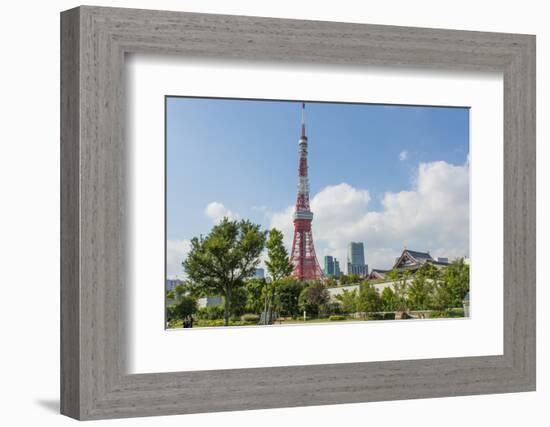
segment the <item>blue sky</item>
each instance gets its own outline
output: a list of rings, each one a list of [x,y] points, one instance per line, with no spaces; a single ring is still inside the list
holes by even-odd
[[[281,223],[286,211],[295,202],[297,177],[297,145],[300,129],[300,102],[185,98],[168,97],[167,105],[167,240],[175,242],[185,242],[195,236],[208,233],[216,219],[211,211],[227,212],[236,217],[247,218],[267,228],[279,224],[288,235],[288,221]],[[377,212],[389,217],[388,196],[423,190],[417,188],[420,176],[441,181],[468,165],[469,143],[469,109],[462,108],[326,103],[306,102],[306,127],[309,143],[309,174],[312,199],[319,194],[318,205],[326,206],[328,193],[322,191],[334,187],[336,192],[330,196],[334,200],[336,211],[356,210],[355,223],[374,221],[365,217]],[[399,236],[393,236],[394,243],[380,241],[362,228],[355,240],[369,237],[385,247],[376,248],[365,241],[366,258],[371,254],[378,263],[389,263],[374,252],[396,252]],[[316,247],[320,263],[323,254],[334,253],[344,257],[340,243],[321,230]],[[347,206],[350,189],[363,191],[362,199]],[[401,241],[419,244],[414,229],[404,232]],[[445,241],[426,241],[435,250],[445,250]],[[388,223],[378,218],[376,228]],[[328,222],[325,213],[313,212]],[[313,230],[316,238],[316,222],[314,217]],[[440,197],[447,197],[445,187]],[[423,233],[427,225],[419,224]],[[207,205],[215,203],[207,213]],[[447,175],[435,177],[439,172]],[[422,165],[427,165],[423,173]]]

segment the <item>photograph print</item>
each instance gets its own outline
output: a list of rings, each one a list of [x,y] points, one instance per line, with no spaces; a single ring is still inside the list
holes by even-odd
[[[287,100],[238,99],[165,96],[166,217],[165,316],[166,329],[218,327],[276,327],[290,325],[341,324],[348,322],[401,321],[423,319],[469,318],[470,292],[470,210],[469,107],[455,107],[372,104]]]

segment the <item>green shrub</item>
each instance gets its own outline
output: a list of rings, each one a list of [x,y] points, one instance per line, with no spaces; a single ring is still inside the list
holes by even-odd
[[[197,320],[194,324],[195,327],[217,327],[224,326],[224,322],[223,319],[207,320],[209,319],[200,319],[202,320]],[[228,326],[245,326],[256,325],[258,322],[252,322],[239,320],[233,321],[235,320],[230,320]]]
[[[201,327],[210,327],[223,326],[224,322],[223,319],[210,320],[208,319],[202,319],[196,321],[194,326]]]
[[[383,316],[383,320],[395,320],[395,313],[384,313]]]
[[[168,306],[167,313],[168,320],[171,321],[181,320],[185,318],[190,315],[193,315],[197,310],[197,300],[192,297],[184,295],[180,295],[174,303]]]
[[[255,323],[259,322],[260,318],[261,317],[257,314],[249,313],[242,315],[240,320],[241,320],[244,322]]]
[[[328,317],[329,321],[341,321],[346,320],[346,317],[342,315],[332,315]]]
[[[222,303],[217,305],[212,305],[205,307],[199,309],[196,314],[196,318],[203,320],[212,320],[223,319],[224,315],[224,308]]]

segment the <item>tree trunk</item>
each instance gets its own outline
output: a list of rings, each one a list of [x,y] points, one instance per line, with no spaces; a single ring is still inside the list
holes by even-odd
[[[229,316],[230,300],[230,296],[229,292],[226,292],[225,298],[224,309],[224,326],[228,326],[229,320]]]
[[[264,324],[267,325],[268,323],[267,318],[268,300],[268,287],[266,282],[265,292],[264,303]]]

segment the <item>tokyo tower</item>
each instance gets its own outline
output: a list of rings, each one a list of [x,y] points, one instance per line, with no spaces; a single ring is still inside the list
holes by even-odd
[[[309,186],[307,161],[308,147],[308,141],[305,130],[305,103],[302,104],[301,135],[299,141],[299,157],[298,180],[298,188],[296,206],[294,216],[294,235],[291,254],[291,262],[294,268],[292,276],[299,280],[313,280],[322,278],[323,274],[316,257],[311,227],[313,217],[313,213],[310,209],[309,200]]]

